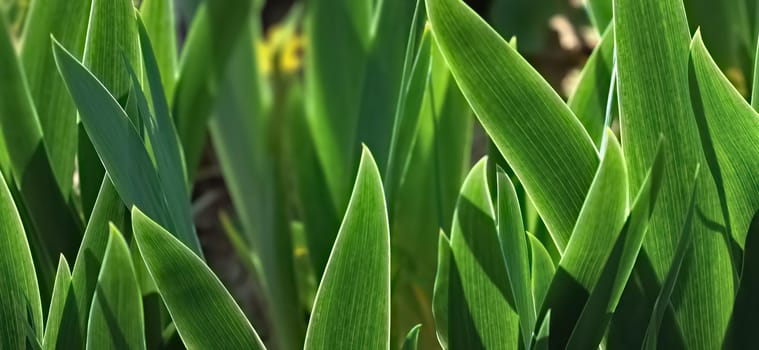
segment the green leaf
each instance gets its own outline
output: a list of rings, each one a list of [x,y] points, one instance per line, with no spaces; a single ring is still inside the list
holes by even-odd
[[[142,297],[127,243],[117,228],[111,224],[109,238],[90,311],[87,332],[87,349],[146,349],[145,336]]]
[[[406,73],[409,42],[413,44],[411,51],[415,53],[420,44],[424,24],[425,12],[419,13],[420,20],[414,22],[417,4],[424,1],[410,0],[384,0],[375,4],[372,13],[372,22],[367,28],[371,34],[364,75],[361,81],[361,92],[359,109],[356,117],[358,121],[357,130],[351,135],[341,137],[353,142],[351,151],[357,152],[357,142],[362,142],[372,150],[383,175],[389,164],[389,155],[391,151],[393,134],[396,129],[398,119],[390,117],[396,115],[400,95],[405,94],[404,74]],[[423,92],[423,86],[417,89],[416,99],[420,99]],[[414,107],[413,103],[406,108],[415,109],[412,113],[418,113],[418,105]],[[424,59],[429,59],[429,55],[423,55]],[[359,3],[368,3],[371,1],[359,1]],[[411,127],[411,133],[416,129]]]
[[[196,252],[201,252],[194,229],[187,230],[188,225],[175,222],[172,216],[159,176],[138,132],[125,112],[114,98],[97,79],[60,45],[56,43],[54,49],[56,61],[67,85],[79,109],[81,119],[116,189],[127,206],[139,205],[152,217],[169,228],[186,229],[175,233]],[[171,207],[171,210],[181,210],[186,208]]]
[[[341,213],[345,210],[358,151],[358,145],[355,138],[358,126],[362,89],[370,47],[371,1],[337,0],[318,0],[309,2],[306,10],[309,15],[304,29],[308,36],[309,48],[306,58],[306,65],[310,68],[305,71],[307,123],[311,131],[318,160],[324,172],[332,205],[336,208],[336,213]]]
[[[258,36],[258,19],[251,19],[251,23],[245,27],[229,60],[226,74],[221,82],[213,117],[209,123],[211,135],[234,207],[242,225],[247,245],[255,249],[251,254],[256,254],[260,259],[264,293],[268,304],[273,337],[281,348],[301,348],[306,327],[303,316],[303,311],[299,306],[293,259],[293,247],[287,211],[288,199],[284,168],[280,163],[285,161],[284,146],[279,145],[285,137],[280,138],[278,133],[287,132],[279,125],[287,125],[293,116],[286,109],[274,119],[264,110],[262,93],[267,86],[257,70],[256,52],[253,44]],[[278,107],[284,110],[287,106],[280,106],[284,97],[278,94],[274,97]],[[324,197],[314,204],[322,206]]]
[[[74,168],[77,149],[77,136],[76,109],[57,70],[50,47],[50,36],[53,35],[72,51],[77,58],[81,58],[83,54],[91,5],[91,0],[79,0],[75,1],[31,1],[23,35],[20,57],[29,86],[29,91],[36,108],[42,133],[46,144],[52,146],[47,148],[49,160],[58,185],[64,198],[68,198],[73,184]]]
[[[536,310],[540,310],[554,276],[556,268],[549,253],[538,239],[534,235],[527,233],[530,242],[531,268],[531,289]]]
[[[79,349],[84,348],[86,341],[88,319],[93,296],[96,290],[97,281],[109,238],[109,223],[121,228],[125,220],[125,208],[108,175],[103,181],[76,258],[72,272],[70,292],[65,307],[58,338],[57,345],[61,348]]]
[[[647,171],[647,163],[655,156],[656,140],[663,134],[671,159],[664,166],[661,194],[649,227],[650,233],[644,243],[644,250],[650,261],[656,281],[663,281],[673,259],[688,209],[688,198],[692,188],[692,173],[699,164],[708,164],[704,151],[698,123],[692,111],[688,81],[689,32],[684,8],[681,0],[616,0],[614,9],[618,72],[618,91],[622,136],[632,192],[639,190]],[[719,182],[709,171],[698,177],[699,212],[693,225],[693,235],[700,238],[694,241],[692,253],[687,256],[685,263],[689,268],[680,275],[680,282],[689,287],[676,290],[672,297],[677,325],[685,338],[685,346],[691,348],[714,348],[720,346],[726,330],[734,293],[735,273],[731,255],[735,245],[726,221],[715,181]]]
[[[364,148],[352,196],[318,289],[305,340],[305,349],[339,348],[352,347],[373,349],[390,348],[390,250],[387,211],[379,170],[369,150]]]
[[[420,24],[426,16],[423,0],[418,0],[412,23],[408,41],[400,92],[396,105],[395,117],[387,159],[387,168],[385,174],[385,186],[387,190],[389,204],[394,205],[395,192],[400,185],[409,160],[412,155],[413,142],[416,135],[421,114],[420,111],[430,76],[431,65],[430,36],[427,32],[419,33],[421,28]],[[417,43],[417,36],[421,36],[421,43]]]
[[[56,349],[57,342],[59,337],[61,325],[66,304],[68,302],[71,289],[71,274],[68,263],[62,254],[60,257],[50,305],[45,326],[42,347],[47,350],[52,350]]]
[[[717,184],[723,212],[726,217],[727,228],[739,245],[743,246],[749,226],[754,214],[759,208],[759,198],[754,194],[759,192],[759,179],[756,175],[759,171],[759,155],[756,150],[759,143],[759,115],[745,100],[722,73],[707,51],[701,38],[700,32],[697,32],[691,45],[690,76],[692,103],[701,132],[708,165]],[[728,213],[724,212],[726,205]]]
[[[523,184],[561,251],[565,248],[598,164],[598,157],[591,139],[581,124],[561,99],[531,66],[491,28],[460,0],[427,0],[427,6],[434,36],[459,86],[486,131]]]
[[[509,285],[508,276],[497,233],[495,213],[487,183],[485,158],[474,166],[464,181],[454,215],[451,237],[451,250],[458,269],[463,289],[463,296],[482,344],[487,348],[502,347],[517,348],[519,343],[519,318],[515,309],[513,297]]]
[[[174,95],[174,89],[176,80],[177,60],[176,25],[174,4],[174,0],[146,0],[141,3],[140,7],[141,17],[144,23],[145,29],[154,44],[156,50],[155,55],[160,76],[161,85],[165,91],[165,98],[173,99]],[[144,46],[142,35],[140,43]]]
[[[599,346],[623,293],[636,262],[645,237],[649,219],[654,208],[662,179],[661,174],[664,164],[664,153],[661,140],[659,150],[641,189],[632,203],[632,208],[626,220],[621,232],[618,236],[609,257],[602,266],[601,274],[588,299],[575,325],[568,343],[567,348],[574,349],[587,349]],[[595,250],[596,244],[586,246],[588,250]]]
[[[225,74],[228,60],[234,49],[240,34],[244,30],[251,14],[251,0],[245,0],[203,2],[190,27],[180,59],[179,76],[175,89],[172,108],[186,161],[188,179],[192,182],[197,167],[199,163],[206,136],[206,124],[214,106],[218,91],[216,87]]]
[[[451,249],[450,242],[442,231],[439,233],[438,264],[433,297],[433,311],[438,341],[443,349],[460,349],[483,348],[482,342],[475,326],[464,295],[461,277]]]
[[[136,94],[137,105],[145,125],[155,160],[156,168],[166,199],[170,215],[179,232],[183,232],[186,244],[191,247],[199,247],[199,243],[193,220],[182,149],[179,144],[178,136],[169,112],[169,108],[160,79],[158,64],[145,28],[138,19],[141,49],[145,68],[151,93],[154,114],[152,116],[147,105],[147,100],[140,89],[136,74],[128,62],[126,62]]]
[[[598,31],[601,32],[608,31],[610,22],[611,23],[613,14],[612,5],[612,1],[608,0],[587,0],[585,4],[588,13],[591,20]]]
[[[417,350],[418,346],[419,332],[422,325],[418,324],[411,329],[408,333],[400,350]]]
[[[503,170],[499,168],[496,172],[497,182],[497,223],[498,235],[505,264],[506,271],[518,314],[525,348],[529,348],[536,319],[536,311],[530,285],[531,280],[530,273],[530,263],[528,254],[527,235],[524,230],[519,201],[513,184]]]
[[[2,225],[0,232],[0,239],[3,243],[0,247],[0,283],[3,287],[0,296],[0,348],[7,349],[23,349],[37,341],[42,337],[43,325],[42,309],[35,268],[19,214],[16,208],[4,178],[0,175],[0,221]],[[27,335],[34,338],[27,341]]]
[[[81,228],[58,185],[49,161],[47,148],[42,139],[42,131],[22,69],[15,54],[14,48],[2,19],[0,19],[0,61],[4,62],[0,67],[0,127],[4,138],[11,164],[12,176],[8,178],[8,183],[18,189],[23,203],[18,206],[31,220],[31,224],[27,226],[28,238],[31,244],[35,265],[39,273],[39,282],[41,286],[42,298],[47,305],[55,276],[55,263],[61,252],[70,257],[75,254],[77,243],[81,235]]]
[[[586,129],[596,145],[600,144],[604,134],[604,124],[607,108],[609,86],[612,74],[614,49],[614,33],[613,26],[609,26],[604,32],[598,44],[583,67],[578,83],[567,103]]]
[[[551,342],[554,346],[565,347],[576,322],[583,310],[588,298],[596,285],[609,258],[627,217],[628,194],[627,173],[621,147],[612,132],[607,129],[605,136],[607,145],[602,156],[601,164],[594,179],[567,247],[559,263],[559,268],[552,282],[547,295],[547,303],[543,305],[541,314],[552,309]]]
[[[682,233],[680,237],[672,264],[662,285],[654,306],[645,336],[643,348],[650,349],[656,349],[658,346],[658,335],[665,313],[671,302],[671,297],[673,292],[685,259],[686,255],[690,251],[692,239],[692,232],[691,228],[696,207],[697,181],[694,181],[694,185],[692,193],[690,197],[690,203]],[[695,178],[698,178],[699,168],[697,168]]]
[[[139,42],[135,20],[135,9],[131,0],[91,0],[90,22],[87,31],[86,42],[83,56],[75,56],[105,87],[110,93],[121,105],[125,105],[131,88],[131,81],[123,63],[124,55],[141,76],[141,67]],[[99,189],[99,185],[104,175],[103,163],[94,155],[92,135],[87,135],[91,132],[86,127],[79,132],[85,134],[79,138],[79,147],[78,166],[83,207],[89,209],[94,203],[94,195]],[[62,43],[69,51],[73,48]]]
[[[750,102],[752,106],[755,110],[759,109],[759,41],[756,46],[757,46],[757,50],[755,54],[755,58],[752,83],[752,93]],[[757,6],[757,11],[759,14],[759,6]]]
[[[131,0],[92,0],[92,7],[90,13],[90,21],[87,33],[86,42],[82,61],[89,70],[108,90],[119,101],[125,100],[131,85],[131,81],[123,64],[123,55],[126,55],[129,61],[137,70],[141,74],[139,41],[136,22],[135,9]],[[66,44],[55,38],[62,44]]]
[[[264,349],[262,342],[232,297],[219,280],[202,260],[192,251],[135,207],[132,211],[132,221],[134,236],[149,273],[155,283],[182,340],[187,348],[244,349]]]

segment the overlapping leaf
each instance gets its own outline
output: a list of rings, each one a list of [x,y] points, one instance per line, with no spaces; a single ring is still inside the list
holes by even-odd
[[[616,0],[614,10],[618,73],[618,91],[623,145],[630,175],[631,190],[636,191],[642,186],[649,160],[654,158],[660,133],[664,135],[666,146],[671,157],[664,167],[661,195],[652,217],[644,249],[649,259],[656,280],[663,281],[672,261],[687,212],[693,172],[699,164],[706,165],[710,155],[705,155],[698,123],[692,111],[688,83],[689,32],[683,4],[678,0]],[[731,250],[735,249],[734,238],[740,237],[735,230],[731,236],[716,184],[721,182],[708,171],[698,178],[698,214],[693,225],[693,235],[700,238],[694,241],[693,249],[684,262],[689,268],[680,275],[680,283],[689,287],[675,290],[672,301],[676,321],[685,339],[685,346],[692,348],[714,348],[720,346],[726,330],[734,292],[735,271],[732,262]]]
[[[582,125],[560,98],[529,64],[494,31],[460,0],[427,0],[427,6],[434,36],[458,84],[487,132],[516,174],[538,209],[560,250],[565,248],[598,164],[598,158],[592,142]]]

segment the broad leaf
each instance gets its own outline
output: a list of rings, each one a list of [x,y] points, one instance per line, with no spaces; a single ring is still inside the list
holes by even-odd
[[[632,191],[640,190],[650,161],[655,156],[657,139],[663,134],[670,158],[664,168],[661,195],[651,219],[648,236],[644,243],[644,250],[649,259],[656,282],[663,281],[672,263],[688,209],[688,200],[693,184],[692,174],[698,165],[706,165],[710,156],[705,154],[698,122],[693,113],[688,81],[688,62],[690,37],[684,8],[681,0],[615,0],[615,39],[617,48],[618,88],[622,136],[622,142],[630,176],[630,187]],[[684,337],[686,347],[711,349],[720,346],[726,330],[733,298],[736,273],[734,269],[732,252],[740,242],[737,231],[732,232],[721,203],[718,187],[720,180],[705,171],[698,179],[699,210],[693,225],[694,245],[684,264],[690,268],[681,273],[679,282],[689,287],[675,290],[672,301],[676,322]]]
[[[56,61],[67,85],[78,107],[82,121],[114,185],[126,206],[138,205],[159,222],[170,228],[185,229],[175,233],[193,250],[200,252],[199,244],[193,228],[186,223],[177,223],[169,210],[188,210],[187,207],[168,207],[166,194],[152,160],[146,149],[139,132],[115,99],[95,77],[60,45],[56,43],[54,50]],[[183,213],[183,218],[189,217],[190,213]]]
[[[305,340],[305,349],[318,349],[351,347],[373,349],[390,348],[390,240],[386,205],[378,168],[369,150],[364,148],[352,196],[329,259],[316,296]]]
[[[526,189],[561,251],[565,248],[598,164],[598,157],[592,142],[582,125],[560,98],[532,67],[491,28],[460,0],[427,0],[427,6],[434,36],[459,86],[484,128]]]
[[[132,221],[134,236],[148,271],[156,285],[165,305],[184,344],[188,348],[243,349],[264,349],[262,342],[239,307],[220,281],[198,256],[168,232],[136,208],[132,208]]]

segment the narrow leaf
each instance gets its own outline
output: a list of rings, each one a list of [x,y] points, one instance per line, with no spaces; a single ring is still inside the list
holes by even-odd
[[[0,292],[0,344],[0,348],[7,349],[23,349],[37,341],[42,337],[43,325],[42,309],[38,284],[30,250],[27,242],[22,223],[4,178],[0,175],[0,221],[2,225],[0,231],[1,240],[0,251],[0,285],[4,286]],[[27,333],[34,338],[27,339]]]
[[[116,227],[111,225],[109,238],[90,311],[88,324],[87,349],[146,349],[142,297],[137,279],[127,244],[123,237]]]
[[[68,263],[64,256],[60,256],[59,262],[50,305],[45,326],[44,335],[42,346],[45,350],[52,350],[56,349],[65,307],[69,299],[69,295],[72,295],[71,290],[71,274]]]

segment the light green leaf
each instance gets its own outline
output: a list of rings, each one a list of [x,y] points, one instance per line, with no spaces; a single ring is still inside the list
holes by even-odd
[[[482,341],[475,326],[464,295],[461,277],[451,249],[450,242],[442,231],[439,233],[438,264],[433,297],[433,311],[438,341],[443,349],[462,349],[483,348]]]
[[[29,91],[36,108],[42,133],[46,144],[52,146],[47,148],[51,166],[59,187],[64,198],[68,198],[73,184],[75,157],[77,150],[77,136],[76,109],[57,70],[50,47],[50,35],[56,36],[77,58],[81,58],[83,54],[91,5],[91,0],[77,0],[75,1],[31,1],[23,35],[20,57],[29,86]]]
[[[531,287],[536,311],[540,310],[554,276],[556,268],[549,253],[538,239],[530,233],[527,233],[530,242],[531,262]]]
[[[214,106],[217,93],[217,86],[226,73],[227,62],[234,49],[240,34],[245,28],[251,14],[251,0],[235,0],[233,1],[215,1],[203,2],[198,10],[190,27],[180,59],[179,76],[175,89],[172,108],[174,118],[185,155],[188,178],[191,183],[199,163],[206,136],[206,124]]]
[[[606,115],[609,89],[612,74],[614,49],[614,33],[613,26],[609,26],[604,32],[598,44],[583,67],[578,83],[567,103],[588,132],[596,145],[600,144],[604,134],[604,123]]]
[[[264,109],[262,93],[267,86],[257,70],[257,56],[253,45],[260,31],[258,19],[253,19],[245,27],[230,58],[226,73],[221,83],[213,117],[209,123],[211,135],[236,213],[240,220],[247,245],[255,250],[246,254],[259,256],[264,296],[267,301],[274,342],[286,349],[302,347],[306,327],[303,316],[304,311],[299,306],[293,259],[293,247],[287,213],[288,197],[281,163],[284,157],[279,133],[284,133],[279,123],[287,125],[292,115],[285,110],[273,120]],[[278,94],[275,98],[276,103],[282,103],[283,96]],[[323,196],[315,204],[323,207]],[[278,105],[274,108],[285,108]]]
[[[577,320],[587,300],[599,279],[627,217],[628,194],[627,185],[627,173],[621,147],[612,132],[607,129],[605,136],[607,143],[600,166],[594,179],[567,247],[559,263],[559,268],[552,282],[547,295],[547,303],[543,305],[541,315],[549,309],[552,311],[551,342],[554,346],[565,347]]]
[[[165,97],[171,100],[174,96],[174,88],[176,80],[177,54],[176,31],[176,25],[174,4],[174,0],[144,0],[140,6],[141,17],[144,23],[145,28],[155,46],[156,50],[155,54],[161,83],[165,91]],[[143,45],[141,38],[141,45]]]
[[[752,106],[755,110],[759,109],[759,41],[757,45],[754,62],[754,68],[753,73],[754,71],[752,82],[752,93],[750,102]],[[757,11],[759,14],[759,6],[757,6]]]
[[[22,203],[18,204],[23,217],[29,218],[26,229],[37,271],[42,299],[47,306],[55,277],[55,264],[61,252],[65,255],[71,257],[75,254],[77,243],[81,234],[81,227],[73,212],[69,207],[57,183],[49,161],[47,149],[42,139],[42,132],[23,72],[17,57],[2,16],[0,16],[0,63],[0,106],[0,130],[3,134],[10,159],[12,174],[2,174],[8,176],[7,183],[19,190]]]
[[[591,20],[598,31],[602,33],[608,30],[613,16],[612,1],[608,0],[585,0],[585,6]]]
[[[498,238],[500,243],[510,287],[516,306],[525,348],[529,348],[536,319],[536,312],[530,284],[530,263],[528,254],[527,235],[524,230],[519,201],[513,184],[503,170],[499,168],[496,172],[497,182],[497,220]]]
[[[400,350],[417,350],[418,346],[419,332],[422,325],[418,324],[411,329],[408,333]]]
[[[705,140],[703,144],[709,168],[717,183],[722,209],[727,206],[726,218],[728,229],[738,244],[743,246],[752,217],[759,208],[759,197],[755,195],[759,190],[759,179],[756,175],[759,171],[759,153],[756,148],[759,143],[759,115],[745,100],[722,73],[707,51],[701,38],[700,32],[697,32],[691,46],[691,55],[690,78],[693,109]]]
[[[400,91],[396,106],[395,116],[387,159],[387,167],[384,178],[390,205],[394,205],[395,193],[401,182],[409,160],[412,155],[412,146],[417,132],[421,114],[421,109],[426,89],[429,84],[431,65],[431,38],[427,32],[420,33],[426,13],[423,0],[418,0],[409,36]],[[417,40],[422,40],[418,44]]]
[[[426,16],[424,12],[419,14],[420,20],[414,22],[418,0],[384,0],[373,5],[371,24],[366,28],[370,30],[370,45],[366,61],[365,74],[362,80],[360,106],[356,117],[358,121],[357,130],[351,135],[345,135],[341,137],[354,142],[352,151],[357,152],[357,142],[362,142],[372,150],[383,175],[388,166],[389,155],[391,151],[392,138],[398,119],[390,116],[396,115],[400,95],[405,94],[404,74],[409,66],[405,64],[410,43],[413,43],[412,56],[420,45],[421,38]],[[416,99],[420,99],[423,92],[423,85],[418,90]],[[414,109],[413,103],[404,108]],[[370,1],[362,0],[357,3],[369,3]],[[424,59],[429,59],[429,55],[423,55]],[[416,109],[413,113],[418,113],[418,103]],[[411,133],[416,129],[411,127]]]
[[[516,312],[502,253],[496,226],[495,210],[491,200],[486,177],[486,162],[484,158],[474,166],[464,182],[454,215],[451,237],[451,249],[455,263],[458,267],[465,301],[482,344],[487,348],[503,347],[516,348],[520,342],[519,333],[519,318]]]
[[[108,175],[103,181],[76,258],[72,272],[71,285],[61,324],[61,329],[58,333],[57,345],[61,348],[79,349],[85,347],[87,330],[87,323],[93,296],[96,290],[97,280],[109,238],[109,223],[121,228],[125,220],[125,208]]]
[[[132,211],[132,222],[134,235],[146,266],[164,302],[182,340],[187,348],[208,349],[264,349],[262,342],[232,297],[219,280],[201,259],[192,251],[135,207]]]
[[[47,350],[52,350],[56,349],[65,307],[68,302],[71,289],[71,274],[68,263],[63,255],[61,255],[59,261],[50,305],[45,326],[42,347]]]
[[[358,151],[358,145],[355,139],[358,126],[363,80],[370,48],[370,37],[371,1],[339,0],[316,0],[308,3],[306,11],[309,15],[305,27],[309,49],[306,55],[306,65],[310,68],[305,70],[307,120],[312,136],[318,159],[325,174],[331,202],[337,213],[341,213],[345,210]]]
[[[347,210],[336,239],[316,296],[305,340],[305,349],[318,349],[351,347],[373,349],[390,349],[390,241],[386,205],[379,171],[369,150],[364,147],[353,192]]]
[[[696,207],[697,186],[698,182],[694,180],[694,185],[692,193],[690,197],[690,203],[688,211],[672,264],[662,284],[662,287],[656,299],[644,340],[643,348],[648,349],[654,349],[658,348],[658,333],[666,311],[670,306],[672,295],[686,256],[690,250],[692,240],[692,232],[691,228]],[[699,168],[697,168],[695,178],[698,178]]]
[[[662,134],[671,159],[665,165],[660,199],[652,215],[648,237],[644,243],[644,250],[650,261],[656,280],[663,281],[673,259],[689,204],[687,200],[692,188],[692,175],[698,164],[707,164],[698,123],[692,111],[688,81],[689,32],[682,0],[615,0],[615,37],[617,49],[618,79],[618,93],[621,118],[622,141],[630,175],[630,189],[637,192],[642,184],[648,167],[647,163],[655,156],[656,141]],[[730,237],[714,178],[709,171],[698,177],[699,210],[693,226],[693,235],[700,238],[694,241],[692,253],[687,256],[685,263],[689,268],[680,275],[680,282],[689,287],[676,290],[672,297],[676,323],[684,337],[686,347],[711,349],[720,346],[726,330],[733,298],[735,275],[732,253],[736,232]]]
[[[43,327],[43,320],[39,289],[36,277],[35,268],[19,214],[16,208],[4,178],[0,175],[0,221],[2,225],[0,232],[0,239],[3,243],[0,247],[0,283],[3,287],[0,292],[0,348],[7,349],[23,349],[36,342],[42,337]],[[34,338],[27,340],[27,335]]]
[[[660,144],[660,148],[641,189],[632,203],[632,209],[626,217],[625,224],[615,242],[608,259],[602,264],[601,273],[575,325],[568,342],[567,349],[586,349],[598,347],[603,338],[610,320],[616,309],[635,264],[638,259],[646,259],[638,256],[644,240],[649,219],[654,207],[662,179],[661,174],[664,164],[664,152]],[[586,248],[590,251],[596,249],[596,244],[590,243]]]
[[[120,101],[125,101],[131,85],[131,81],[123,64],[123,55],[126,55],[130,63],[141,74],[139,39],[137,31],[135,12],[132,0],[92,0],[92,7],[90,13],[90,19],[82,61],[92,74],[97,77],[113,96]],[[62,45],[66,44],[57,39]]]
[[[140,58],[139,41],[135,19],[135,9],[131,0],[91,0],[92,4],[83,57],[80,61],[105,87],[116,100],[122,105],[126,104],[131,85],[131,81],[123,63],[125,55],[131,65],[136,68],[140,77],[142,71]],[[94,154],[92,136],[86,127],[79,131],[85,134],[79,140],[79,148],[78,167],[79,175],[83,196],[83,207],[88,209],[93,205],[95,198],[91,196],[98,191],[100,182],[104,174],[103,164]],[[68,50],[73,49],[63,44]]]
[[[535,204],[559,249],[563,252],[598,164],[598,157],[591,139],[581,124],[561,99],[530,65],[474,12],[459,0],[427,0],[427,6],[434,36],[459,86],[486,131],[516,174]]]
[[[142,297],[130,254],[128,245],[117,228],[111,224],[109,238],[92,303],[90,311],[87,332],[87,349],[146,349]]]

